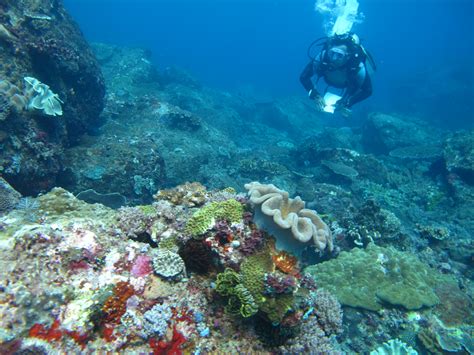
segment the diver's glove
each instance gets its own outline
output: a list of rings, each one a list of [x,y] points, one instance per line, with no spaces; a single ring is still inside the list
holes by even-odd
[[[313,100],[316,104],[316,109],[319,111],[323,111],[323,110],[325,106],[324,98],[320,95],[319,94],[316,90],[312,89],[313,90],[310,90],[308,94],[309,98]]]
[[[347,101],[341,99],[341,100],[338,101],[335,106],[335,111],[340,113],[343,117],[347,118],[351,116],[352,112],[348,105]]]

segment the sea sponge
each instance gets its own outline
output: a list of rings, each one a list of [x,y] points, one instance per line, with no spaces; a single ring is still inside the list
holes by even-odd
[[[231,199],[221,202],[213,202],[203,207],[193,214],[186,226],[185,231],[187,233],[194,237],[198,237],[201,236],[214,226],[215,222],[219,220],[225,220],[231,223],[237,223],[242,220],[243,212],[243,205],[235,199]]]
[[[315,247],[321,251],[327,251],[331,252],[333,249],[333,243],[331,231],[314,210],[305,209],[305,202],[298,196],[293,199],[289,198],[288,192],[279,189],[272,184],[266,185],[256,182],[245,184],[245,188],[249,190],[250,200],[254,205],[261,205],[261,209],[256,208],[254,220],[258,227],[265,230],[277,239],[276,245],[278,249],[282,249],[292,253],[297,256],[300,256],[305,248],[311,244],[307,243],[312,239]]]

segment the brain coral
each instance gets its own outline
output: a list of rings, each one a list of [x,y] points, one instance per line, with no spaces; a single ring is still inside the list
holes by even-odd
[[[375,311],[380,310],[384,304],[400,306],[410,310],[433,306],[440,302],[434,290],[439,284],[452,281],[446,276],[439,274],[436,270],[432,269],[421,262],[413,255],[390,248],[379,247],[371,243],[366,249],[355,248],[348,252],[343,252],[335,259],[307,267],[304,271],[313,277],[318,285],[334,293],[342,304],[354,307],[359,307]]]
[[[256,209],[254,219],[258,227],[265,230],[277,239],[276,248],[291,252],[299,257],[302,252],[309,244],[308,242],[312,239],[315,247],[321,251],[327,250],[332,252],[333,248],[333,242],[331,232],[329,228],[322,220],[315,211],[309,209],[305,209],[305,202],[298,196],[293,199],[289,198],[288,192],[279,189],[271,184],[266,185],[256,182],[252,182],[244,186],[249,192],[251,202],[256,205],[261,205],[260,209]]]

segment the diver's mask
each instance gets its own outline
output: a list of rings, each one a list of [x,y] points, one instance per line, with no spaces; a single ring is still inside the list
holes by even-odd
[[[347,49],[343,46],[337,46],[329,49],[327,53],[327,58],[330,64],[334,66],[334,67],[338,67],[343,65],[347,62],[348,58],[348,56]]]

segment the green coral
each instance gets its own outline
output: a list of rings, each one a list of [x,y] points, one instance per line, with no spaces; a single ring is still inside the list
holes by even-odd
[[[230,304],[234,303],[236,302],[231,300],[238,299],[238,304],[240,305],[239,310],[240,314],[245,318],[252,316],[258,312],[258,306],[255,302],[251,294],[242,284],[238,284],[234,289],[234,293],[235,297],[230,298]]]
[[[398,251],[392,247],[384,248],[371,244],[365,249],[356,248],[348,252],[343,252],[335,259],[308,267],[305,271],[312,276],[320,287],[325,288],[336,295],[338,299],[342,304],[354,307],[359,307],[375,311],[380,310],[384,303],[403,307],[410,310],[433,306],[440,302],[433,288],[441,282],[450,282],[449,278],[441,274],[422,263],[413,255]]]
[[[265,313],[268,319],[274,324],[279,324],[283,319],[289,311],[293,310],[295,303],[295,297],[291,294],[282,294],[275,297],[267,298],[263,304],[261,305],[260,310]]]
[[[216,291],[222,295],[225,296],[231,295],[233,292],[233,290],[241,281],[240,275],[232,269],[227,268],[224,272],[218,274],[216,282]]]
[[[241,264],[242,282],[251,293],[258,305],[260,305],[267,299],[263,296],[265,289],[264,280],[265,274],[272,271],[273,267],[273,262],[270,254],[266,251],[249,257]]]
[[[398,339],[392,339],[385,343],[384,343],[376,349],[370,352],[370,355],[416,355],[419,353],[409,346]]]
[[[272,323],[276,324],[280,323],[287,313],[294,307],[295,301],[294,295],[284,294],[271,297],[265,297],[264,292],[264,278],[265,274],[272,271],[274,267],[271,255],[267,248],[263,252],[249,257],[242,263],[240,274],[231,269],[226,269],[224,272],[217,275],[216,286],[216,291],[222,295],[228,297],[228,304],[226,309],[229,313],[238,314],[245,318],[254,315],[260,310]]]
[[[141,212],[147,216],[155,216],[157,213],[156,209],[152,206],[154,205],[139,205],[138,207],[141,211]]]
[[[186,225],[185,232],[195,237],[197,237],[208,231],[215,224],[216,220],[225,220],[232,223],[236,223],[241,221],[244,210],[243,205],[234,199],[230,199],[222,202],[213,202],[207,205],[195,212]]]
[[[226,269],[224,272],[217,275],[216,287],[216,291],[222,295],[228,297],[228,303],[226,307],[226,311],[233,314],[240,314],[242,317],[247,318],[252,316],[258,312],[258,306],[255,302],[250,292],[240,283],[241,279],[240,275],[231,269]]]
[[[179,249],[176,238],[173,236],[169,237],[167,237],[160,240],[158,244],[158,248],[164,250],[176,251]]]
[[[294,295],[290,294],[283,295],[277,295],[272,297],[264,296],[265,286],[264,282],[265,274],[272,271],[274,267],[272,258],[268,250],[266,250],[258,254],[251,256],[244,261],[241,266],[242,282],[245,287],[249,290],[259,308],[272,323],[276,324],[280,323],[287,313],[293,308],[295,301]]]

